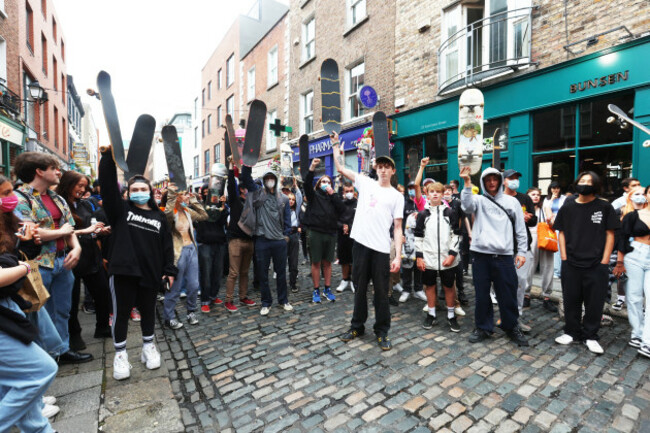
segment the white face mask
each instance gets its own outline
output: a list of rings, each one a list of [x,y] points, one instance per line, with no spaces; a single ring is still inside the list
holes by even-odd
[[[345,198],[348,200],[352,200],[354,197],[354,193],[349,192],[345,194]]]
[[[631,199],[632,201],[637,204],[645,204],[647,201],[646,197],[642,195],[636,194],[631,197]]]
[[[275,179],[267,179],[265,182],[265,186],[270,189],[274,188],[276,183]]]

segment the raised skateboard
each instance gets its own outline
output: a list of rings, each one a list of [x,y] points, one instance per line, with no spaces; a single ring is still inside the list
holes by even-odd
[[[161,133],[163,140],[165,154],[168,170],[169,181],[174,183],[180,192],[187,190],[187,186],[181,151],[178,139],[176,128],[172,125],[167,125],[162,128]]]
[[[374,140],[375,158],[382,156],[390,157],[390,143],[388,129],[388,121],[385,113],[381,111],[378,111],[374,113],[372,120],[372,124]]]
[[[266,105],[263,101],[257,100],[253,100],[250,105],[243,150],[242,155],[242,164],[251,167],[255,166],[259,158],[266,119]]]
[[[125,179],[127,180],[135,175],[144,175],[151,150],[153,142],[153,137],[155,132],[156,120],[150,115],[144,114],[138,117],[135,125],[126,160],[129,170],[128,174],[125,171]]]
[[[335,131],[338,135],[341,130],[341,110],[339,73],[338,66],[335,60],[331,59],[326,59],[321,66],[320,82],[321,84],[321,120],[325,131],[329,136]]]
[[[497,168],[495,169],[501,170],[500,151],[501,150],[500,145],[497,140],[498,134],[501,130],[497,127],[492,138],[492,144],[493,158],[492,167]]]
[[[97,77],[97,85],[102,105],[105,120],[111,144],[111,150],[113,159],[115,163],[124,173],[128,173],[129,169],[125,157],[124,146],[114,99],[111,90],[111,77],[106,71],[100,71]]]
[[[480,90],[472,88],[466,90],[461,94],[459,102],[459,127],[458,159],[459,167],[464,167],[469,166],[472,175],[480,171],[482,165],[483,149],[483,124],[484,102],[483,94]]]
[[[299,137],[299,154],[300,170],[300,174],[303,180],[304,180],[309,170],[310,164],[309,154],[309,150],[308,135],[304,134]]]
[[[235,166],[239,169],[241,168],[241,157],[240,150],[238,146],[234,127],[232,118],[230,114],[227,114],[225,118],[227,135],[228,135],[229,146],[225,146],[229,149],[233,157],[233,162]]]
[[[624,111],[617,106],[613,104],[608,104],[608,109],[612,114],[616,115],[621,122],[626,122],[636,127],[650,136],[650,129],[649,129],[640,123],[632,119],[626,115]],[[650,147],[650,139],[648,139],[643,142],[643,147]],[[611,118],[607,119],[608,123],[612,123],[613,119]]]

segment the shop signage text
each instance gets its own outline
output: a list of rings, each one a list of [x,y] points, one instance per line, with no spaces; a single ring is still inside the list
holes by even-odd
[[[603,87],[609,85],[615,84],[615,83],[628,80],[629,71],[627,70],[623,72],[619,72],[595,78],[591,80],[587,80],[580,83],[572,84],[570,86],[570,93],[582,92],[583,91],[594,88]]]
[[[23,138],[24,134],[18,129],[3,122],[0,122],[0,139],[13,143],[17,145],[23,145]]]

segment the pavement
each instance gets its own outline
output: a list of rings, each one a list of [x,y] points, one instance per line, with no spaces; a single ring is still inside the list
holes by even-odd
[[[92,339],[93,317],[80,313],[85,339],[96,360],[77,366],[63,366],[48,393],[57,396],[61,411],[52,423],[59,432],[296,432],[538,432],[650,432],[650,361],[628,346],[629,326],[625,318],[615,317],[612,327],[601,328],[600,337],[606,354],[594,356],[583,345],[559,346],[553,342],[564,326],[557,316],[543,309],[541,301],[535,298],[523,318],[533,329],[528,335],[530,347],[518,348],[499,329],[486,343],[470,344],[467,340],[473,328],[473,299],[466,309],[467,316],[459,319],[461,333],[450,333],[444,319],[444,309],[439,308],[439,324],[429,331],[421,328],[423,302],[412,297],[405,303],[392,308],[391,351],[381,352],[372,333],[374,314],[371,307],[365,335],[345,345],[336,336],[348,329],[354,301],[350,290],[338,295],[335,303],[312,304],[307,264],[300,267],[299,293],[288,293],[295,310],[289,313],[274,304],[268,317],[259,316],[259,305],[230,313],[222,306],[214,306],[209,314],[201,314],[199,326],[187,325],[184,304],[176,309],[185,326],[177,331],[162,329],[160,316],[155,336],[164,361],[160,370],[147,371],[140,362],[141,339],[138,324],[130,323],[127,347],[133,369],[131,379],[119,382],[112,380],[112,342]],[[334,265],[334,287],[340,280],[339,266]],[[471,299],[473,292],[469,276],[465,283]],[[259,292],[253,290],[250,297],[259,303]]]

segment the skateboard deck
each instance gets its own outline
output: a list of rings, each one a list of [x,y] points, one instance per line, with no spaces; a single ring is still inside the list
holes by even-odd
[[[242,155],[242,164],[251,167],[255,166],[259,158],[266,119],[266,113],[267,109],[265,103],[259,100],[253,100],[250,106]]]
[[[187,186],[181,152],[176,129],[173,125],[167,125],[162,128],[162,135],[166,160],[168,169],[168,174],[170,181],[174,183],[180,192],[187,190]]]
[[[335,131],[338,135],[341,130],[341,113],[340,90],[339,72],[337,63],[332,59],[326,59],[321,66],[320,82],[321,84],[321,120],[325,131],[329,136]]]
[[[472,175],[480,171],[482,165],[483,149],[483,124],[484,100],[482,92],[477,89],[467,89],[461,94],[459,102],[459,130],[458,159],[459,167],[464,167],[469,166]]]
[[[625,112],[617,106],[613,104],[608,104],[608,109],[612,114],[616,115],[621,122],[626,122],[636,127],[650,136],[650,129],[649,129],[640,123],[634,120],[627,116]],[[643,147],[650,147],[650,139],[646,139],[643,143]],[[608,122],[611,123],[609,120],[608,118]]]
[[[309,150],[308,135],[304,134],[299,138],[299,148],[300,174],[303,180],[304,180],[309,170],[310,163],[309,154]]]
[[[230,144],[226,146],[232,154],[233,158],[234,165],[239,169],[241,168],[241,157],[240,150],[237,143],[233,121],[231,115],[227,114],[225,118],[227,135],[228,135],[228,140]]]
[[[390,143],[388,129],[388,124],[386,115],[384,112],[378,111],[373,115],[372,124],[375,147],[375,158],[382,156],[386,156],[390,157]]]
[[[135,175],[144,175],[151,150],[153,142],[153,137],[155,132],[156,120],[150,115],[144,114],[138,117],[135,125],[126,160],[129,170],[127,174],[125,171],[125,181]]]
[[[497,138],[500,131],[500,129],[496,128],[495,132],[494,132],[492,140],[493,154],[493,159],[492,166],[493,168],[497,168],[499,170],[501,169],[500,152],[501,148]]]
[[[100,71],[97,77],[97,85],[101,100],[102,107],[111,145],[112,156],[115,163],[125,173],[130,172],[126,161],[123,141],[119,124],[119,119],[117,113],[114,99],[111,90],[111,77],[106,71]]]

